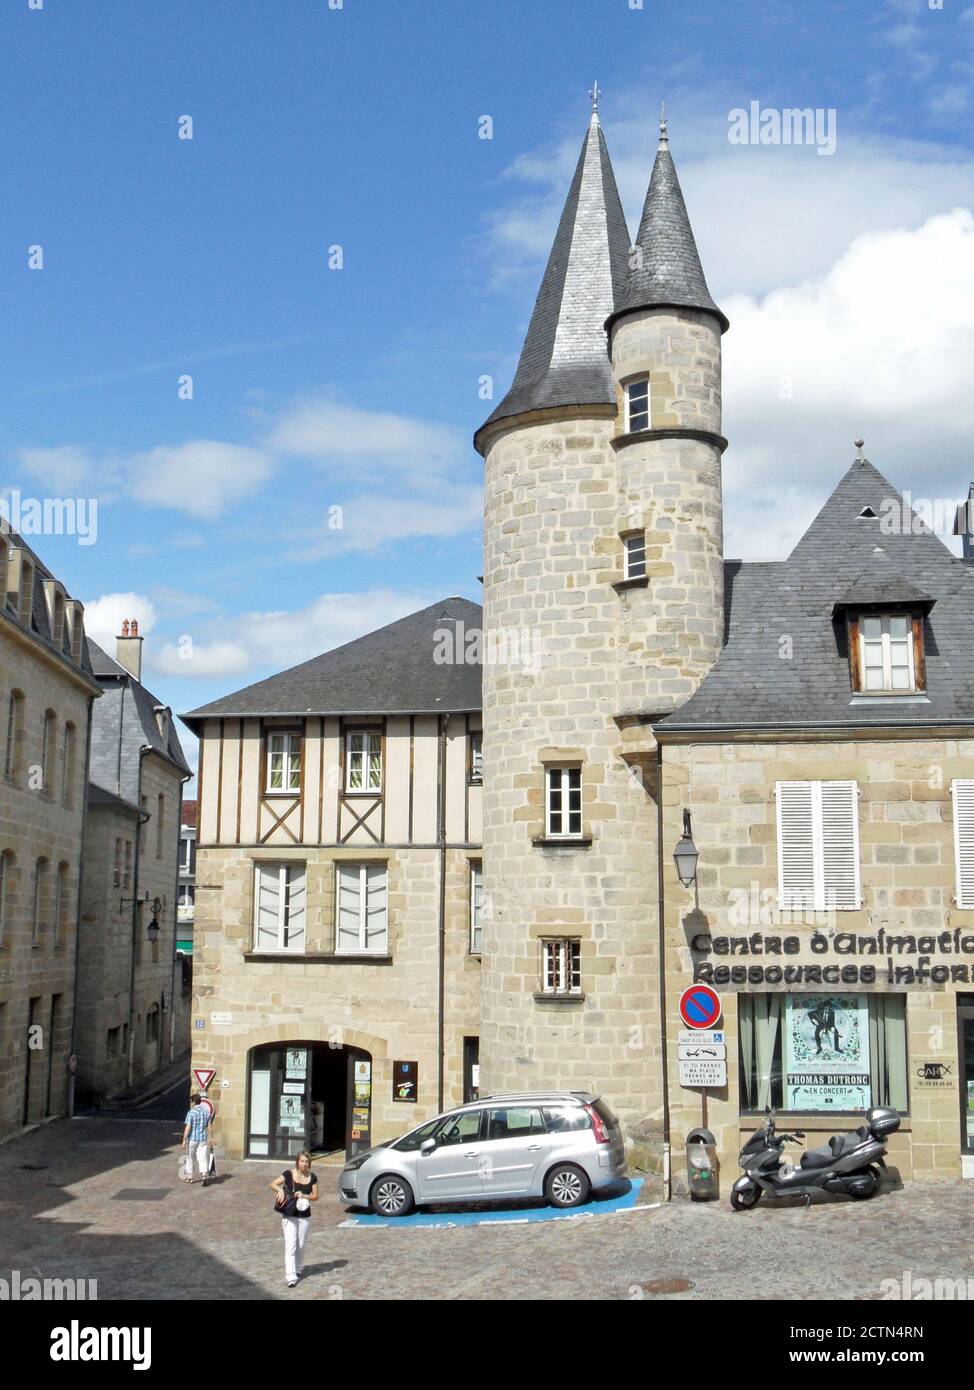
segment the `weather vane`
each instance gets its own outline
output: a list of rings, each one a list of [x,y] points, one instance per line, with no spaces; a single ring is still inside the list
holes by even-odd
[[[660,126],[660,141],[662,145],[668,143],[668,130],[666,112],[666,105],[664,101],[661,105]]]
[[[599,99],[604,93],[599,87],[597,79],[589,93],[592,103],[593,111],[597,113]]]
[[[864,439],[859,435],[854,442],[858,451],[857,455],[857,459],[862,460],[864,457],[863,451],[864,445]]]

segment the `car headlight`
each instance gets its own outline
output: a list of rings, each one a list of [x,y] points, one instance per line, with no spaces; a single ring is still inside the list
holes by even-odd
[[[368,1160],[372,1155],[371,1150],[359,1155],[350,1161],[346,1162],[343,1172],[358,1171]]]

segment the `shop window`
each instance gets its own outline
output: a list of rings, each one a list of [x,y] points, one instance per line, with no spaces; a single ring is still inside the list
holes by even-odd
[[[305,947],[306,887],[305,864],[257,864],[256,874],[255,936],[254,947],[255,951],[290,952],[302,953]]]
[[[388,954],[387,868],[385,864],[338,864],[337,869],[337,907],[336,952]]]
[[[798,781],[776,783],[778,859],[779,867],[779,904],[782,910],[853,910],[861,907],[858,825],[858,784],[853,781]]]
[[[889,1105],[905,1113],[908,1107],[906,1025],[906,1001],[903,995],[822,995],[760,994],[738,996],[741,1113],[762,1112],[767,1108],[802,1113],[855,1113],[875,1105]]]

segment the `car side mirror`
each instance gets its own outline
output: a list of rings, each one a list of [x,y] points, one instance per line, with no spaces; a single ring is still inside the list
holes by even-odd
[[[420,1145],[420,1154],[427,1155],[435,1150],[437,1146],[435,1139],[429,1138]]]

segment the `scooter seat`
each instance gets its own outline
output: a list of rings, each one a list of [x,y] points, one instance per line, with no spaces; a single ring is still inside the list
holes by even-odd
[[[830,1147],[807,1151],[801,1156],[800,1168],[807,1169],[816,1169],[829,1167],[835,1162],[835,1157]]]

